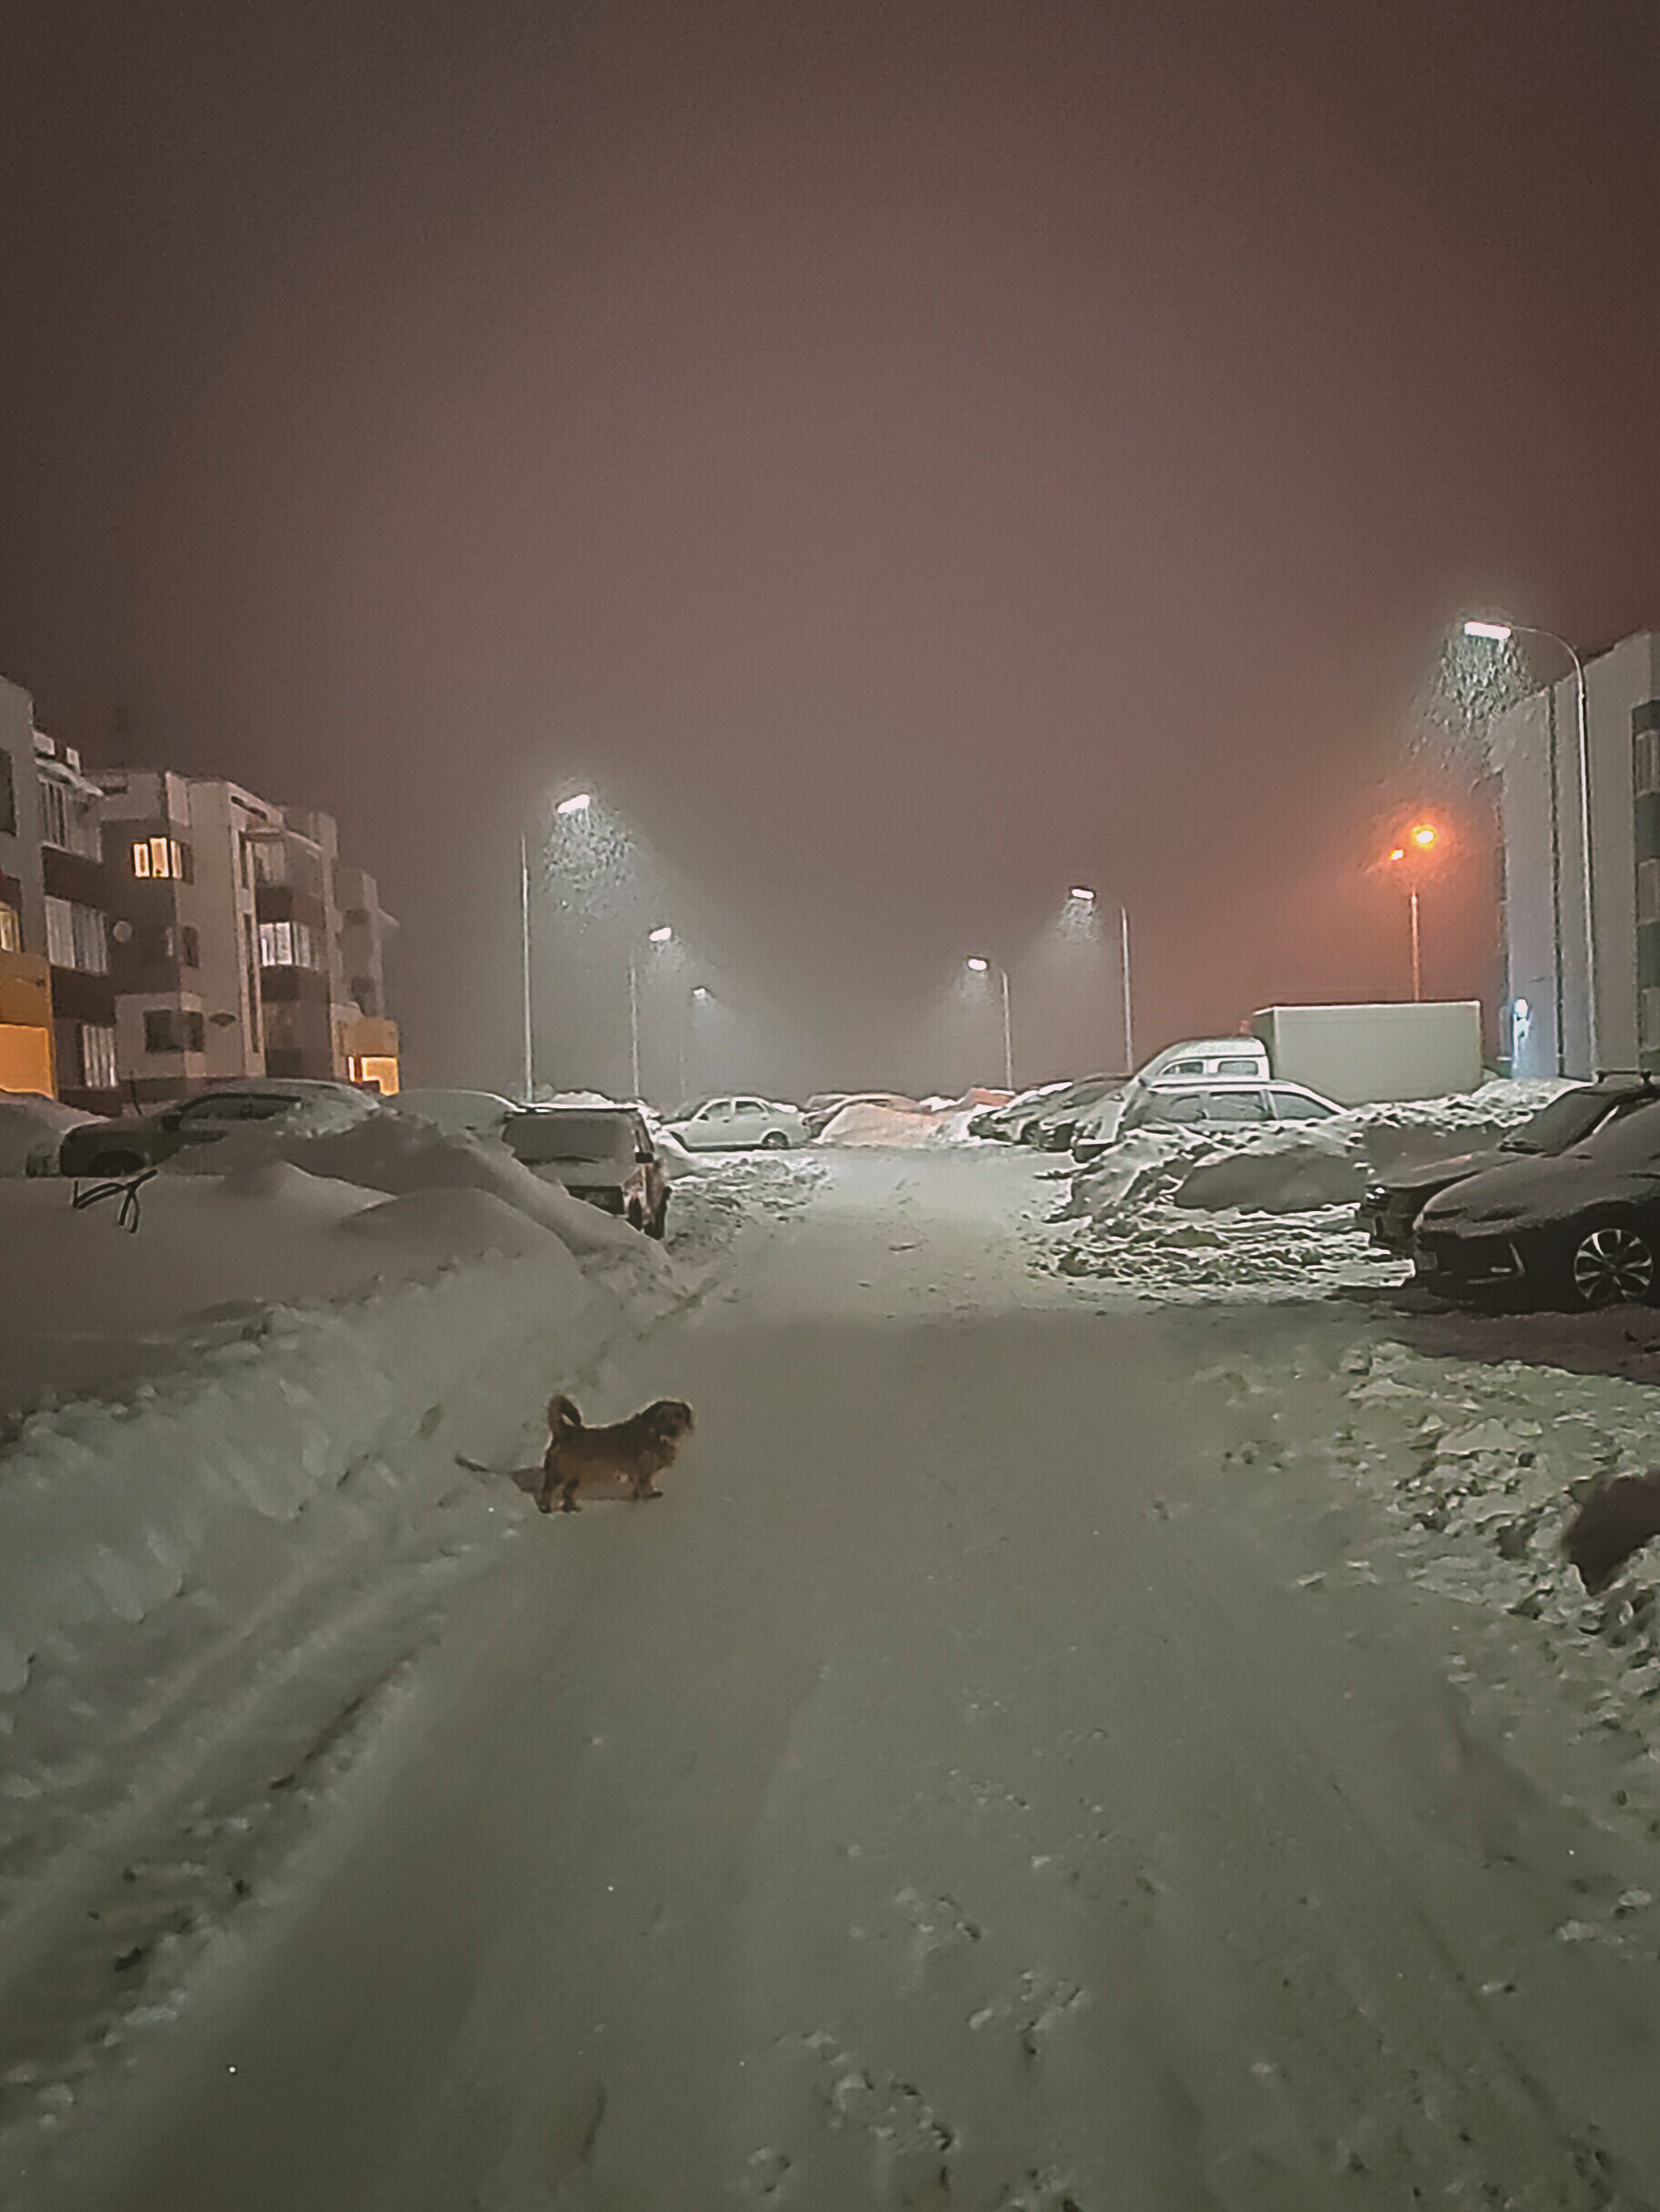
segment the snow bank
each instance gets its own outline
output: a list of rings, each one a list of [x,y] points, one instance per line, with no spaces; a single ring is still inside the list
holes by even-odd
[[[1492,1144],[1562,1090],[1560,1082],[1492,1082],[1468,1096],[1362,1106],[1317,1124],[1236,1127],[1149,1126],[1133,1131],[1073,1177],[1070,1196],[1054,1219],[1073,1227],[1049,1260],[1063,1271],[1187,1295],[1255,1289],[1296,1290],[1398,1281],[1402,1267],[1353,1227],[1349,1215],[1368,1181],[1388,1167],[1442,1157]]]
[[[0,1177],[50,1173],[55,1169],[57,1146],[66,1129],[95,1117],[43,1095],[31,1093],[0,1093]]]
[[[246,1548],[250,1524],[265,1526],[272,1576],[283,1575],[290,1529],[311,1502],[366,1456],[395,1451],[423,1411],[512,1341],[533,1368],[568,1372],[616,1320],[616,1302],[588,1284],[575,1257],[549,1232],[535,1230],[484,1193],[441,1193],[445,1235],[488,1250],[504,1235],[523,1241],[513,1256],[446,1268],[434,1280],[308,1312],[276,1307],[252,1316],[181,1371],[137,1384],[126,1402],[77,1402],[30,1415],[0,1463],[0,1694],[22,1690],[45,1646],[61,1666],[66,1639],[111,1621],[137,1622],[190,1582],[211,1588],[221,1560]],[[357,1212],[369,1238],[396,1249],[430,1239],[432,1194]]]
[[[474,1190],[489,1195],[551,1231],[577,1253],[616,1252],[651,1265],[652,1247],[627,1225],[570,1196],[555,1179],[543,1180],[494,1140],[448,1133],[415,1117],[382,1111],[332,1134],[313,1136],[273,1123],[239,1130],[217,1143],[178,1156],[163,1172],[182,1175],[221,1175],[281,1159],[312,1175],[395,1195],[444,1188]]]

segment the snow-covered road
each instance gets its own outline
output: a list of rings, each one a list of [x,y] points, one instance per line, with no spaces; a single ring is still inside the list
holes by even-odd
[[[695,2212],[772,2204],[799,2212],[1349,2212],[1377,2207],[1659,2207],[1660,1789],[1647,1743],[1592,1741],[1565,1714],[1604,1663],[1418,1573],[1378,1493],[1332,1473],[1380,1324],[1341,1304],[1146,1307],[1032,1269],[1029,1249],[1054,1192],[1028,1155],[845,1154],[798,1212],[756,1219],[715,1293],[616,1359],[586,1410],[604,1419],[662,1393],[690,1398],[699,1423],[660,1504],[535,1522],[452,1599],[443,1633],[399,1682],[397,1707],[269,1896],[253,1900],[178,2017],[153,2028],[137,2071],[17,2180],[27,2212]]]

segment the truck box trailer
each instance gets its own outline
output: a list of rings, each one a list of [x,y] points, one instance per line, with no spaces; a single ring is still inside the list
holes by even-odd
[[[1480,1001],[1274,1005],[1252,1016],[1251,1030],[1266,1047],[1275,1076],[1306,1086],[1345,1106],[1439,1096],[1474,1090],[1483,1079]]]

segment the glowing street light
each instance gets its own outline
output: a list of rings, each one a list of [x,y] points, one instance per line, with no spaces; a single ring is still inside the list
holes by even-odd
[[[1133,1073],[1135,1065],[1133,1040],[1133,1008],[1127,907],[1120,901],[1119,905],[1123,1035],[1125,1073]],[[1069,892],[1069,901],[1090,913],[1096,905],[1096,894],[1093,889],[1075,885]]]
[[[561,817],[567,817],[588,810],[592,804],[592,793],[583,792],[567,798],[557,804],[555,810],[555,814]]]
[[[654,944],[661,944],[672,941],[674,934],[672,927],[668,925],[663,925],[647,933],[647,941]]]
[[[1400,864],[1428,856],[1437,849],[1441,835],[1433,824],[1421,821],[1411,827],[1403,844],[1394,847],[1388,857],[1392,864]],[[1410,878],[1408,892],[1410,915],[1413,1002],[1421,1001],[1421,942],[1420,937],[1420,891],[1417,879]]]
[[[1464,636],[1506,645],[1514,635],[1540,637],[1558,646],[1571,659],[1575,675],[1583,876],[1584,933],[1586,974],[1587,1073],[1594,1076],[1598,1068],[1595,912],[1587,691],[1584,662],[1575,648],[1558,633],[1535,626],[1467,619],[1461,625]],[[1566,1073],[1563,1014],[1563,983],[1560,942],[1561,888],[1559,847],[1552,835],[1553,912],[1558,931],[1555,984],[1558,1073]]]
[[[1014,1088],[1013,1065],[1009,976],[1006,968],[998,963],[997,970],[1001,984],[1005,1088],[1013,1094]],[[993,963],[982,956],[969,956],[965,963],[966,969],[978,975],[988,974]]]

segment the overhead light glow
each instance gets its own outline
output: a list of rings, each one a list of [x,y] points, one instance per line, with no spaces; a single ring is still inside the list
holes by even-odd
[[[990,963],[983,957],[973,956],[967,959],[966,964],[970,971],[979,973],[987,973]]]
[[[1421,823],[1413,828],[1410,834],[1412,843],[1421,849],[1428,850],[1437,843],[1438,833],[1433,826],[1426,823]]]
[[[1093,890],[1083,887],[1073,887],[1069,893],[1070,899],[1086,905],[1094,903],[1095,895]]]
[[[674,933],[671,925],[663,925],[649,931],[648,935],[648,942],[657,945],[672,941]]]
[[[1390,857],[1390,861],[1398,862],[1405,859],[1404,848],[1397,847],[1391,851]]]
[[[573,796],[558,803],[555,810],[558,816],[566,817],[588,810],[592,802],[592,794],[583,792]]]
[[[691,994],[693,999],[700,1002],[708,1000],[710,994],[707,987],[699,985],[694,987]]]
[[[1463,633],[1466,637],[1487,639],[1499,643],[1507,643],[1512,636],[1512,626],[1472,619],[1462,623]]]

